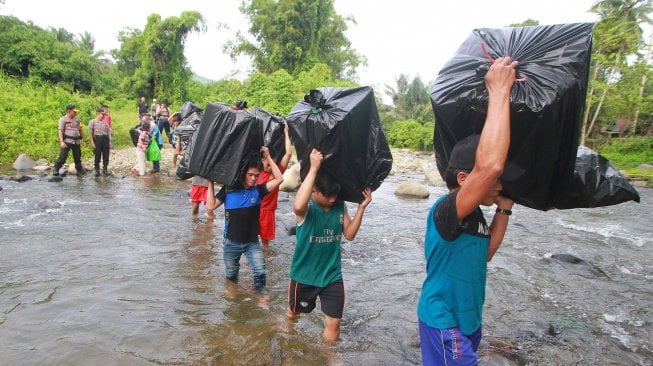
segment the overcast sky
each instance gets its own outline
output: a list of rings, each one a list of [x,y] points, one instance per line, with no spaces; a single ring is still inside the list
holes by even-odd
[[[531,19],[537,20],[543,25],[563,23],[592,22],[599,19],[589,10],[595,0],[457,0],[453,1],[415,0],[386,1],[380,0],[335,0],[335,9],[339,15],[355,17],[357,24],[350,24],[347,33],[354,49],[367,58],[368,65],[359,69],[359,82],[364,85],[370,85],[382,93],[385,84],[395,86],[395,78],[402,73],[411,77],[420,76],[425,83],[434,80],[439,70],[474,28],[501,27]],[[178,16],[183,10],[196,10],[203,14],[207,22],[207,33],[189,35],[185,53],[191,68],[196,74],[215,80],[231,76],[243,80],[251,69],[248,59],[243,58],[234,63],[222,52],[222,46],[240,30],[246,33],[248,23],[238,9],[241,0],[171,0],[114,0],[101,2],[73,0],[42,1],[26,0],[5,0],[5,4],[0,6],[0,15],[12,15],[24,21],[30,20],[39,27],[62,27],[75,34],[90,32],[96,40],[96,50],[108,50],[118,48],[117,33],[125,27],[144,29],[148,15],[155,12],[163,17]],[[220,29],[219,24],[228,25]]]

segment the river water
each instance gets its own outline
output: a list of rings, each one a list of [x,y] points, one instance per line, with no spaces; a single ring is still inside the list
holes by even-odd
[[[416,321],[416,305],[424,275],[423,240],[426,214],[434,199],[445,191],[442,187],[429,187],[432,196],[426,200],[401,198],[392,194],[399,183],[408,177],[390,176],[375,193],[356,240],[342,244],[343,269],[347,294],[341,339],[334,347],[322,344],[323,318],[319,308],[295,322],[285,320],[287,282],[294,237],[286,232],[295,223],[291,209],[293,193],[280,192],[277,237],[267,255],[268,285],[261,296],[252,291],[251,271],[243,264],[238,287],[228,286],[223,277],[221,238],[225,211],[219,208],[215,222],[208,221],[202,207],[200,218],[191,218],[187,192],[190,184],[157,177],[147,180],[128,177],[66,177],[61,183],[50,183],[44,178],[26,182],[0,181],[0,341],[0,365],[324,365],[412,365],[421,363]],[[602,208],[543,212],[516,206],[502,247],[489,265],[480,365],[653,365],[653,189],[639,189],[643,201]]]

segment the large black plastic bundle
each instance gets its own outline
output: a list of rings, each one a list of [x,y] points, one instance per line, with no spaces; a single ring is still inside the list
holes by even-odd
[[[320,150],[324,157],[321,170],[325,171],[342,184],[342,189],[339,198],[347,201],[360,203],[364,198],[361,192],[368,186],[373,190],[379,187],[392,168],[392,156],[383,130],[380,124],[373,89],[369,87],[360,87],[356,88],[319,88],[310,92],[303,101],[297,103],[286,118],[301,168],[300,175],[304,178],[310,166],[310,153],[313,148]]]
[[[271,155],[275,160],[278,163],[285,153],[285,145],[284,124],[283,117],[271,113],[255,105],[250,112],[262,120],[262,130],[264,142],[264,146],[268,147]]]
[[[202,115],[203,109],[192,102],[188,101],[183,104],[178,113],[180,114],[182,120],[184,120],[191,115],[195,113]]]
[[[198,127],[188,124],[190,125],[179,126],[175,128],[173,136],[180,140],[181,144],[181,149],[184,153],[178,159],[178,163],[176,171],[176,177],[180,180],[184,180],[192,178],[193,174],[189,170],[189,164],[192,148],[192,144],[191,142]]]
[[[493,59],[503,56],[510,56],[519,62],[517,77],[525,80],[515,82],[511,94],[511,141],[508,159],[525,169],[525,173],[516,181],[506,186],[505,194],[520,204],[537,209],[584,207],[582,203],[565,201],[571,197],[567,192],[574,189],[576,157],[587,88],[593,23],[580,23],[545,26],[474,30],[452,58],[441,70],[432,91],[431,99],[436,121],[434,144],[438,169],[443,177],[450,153],[455,143],[472,134],[481,132],[486,115],[488,97],[484,82],[484,77]]]
[[[203,114],[202,109],[187,101],[182,108],[186,107],[187,111],[191,109],[194,110],[191,114],[187,115],[177,127],[172,132],[173,145],[176,147],[177,140],[180,140],[182,146],[180,146],[184,153],[179,159],[176,171],[176,178],[179,180],[185,180],[190,178],[194,175],[189,170],[189,164],[192,148],[192,140],[201,122]]]
[[[638,202],[640,198],[637,192],[608,160],[591,149],[584,146],[579,146],[577,153],[574,178],[571,185],[558,197],[554,207],[561,209],[571,208],[608,206],[632,200]]]
[[[245,170],[247,162],[253,159],[260,160],[260,149],[263,145],[262,124],[260,119],[244,110],[233,110],[229,105],[221,103],[207,103],[201,123],[192,141],[192,150],[190,154],[189,171],[194,175],[200,176],[228,186],[232,186],[239,182]]]

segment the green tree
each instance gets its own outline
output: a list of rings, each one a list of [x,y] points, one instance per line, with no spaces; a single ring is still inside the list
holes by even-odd
[[[171,17],[163,19],[157,14],[151,14],[143,31],[128,29],[119,34],[121,49],[112,51],[112,55],[117,60],[118,68],[124,76],[122,85],[129,94],[136,95],[152,95],[175,101],[182,101],[188,98],[188,86],[191,76],[183,51],[186,38],[190,32],[204,31],[204,20],[200,13],[195,11],[185,11],[178,17]]]
[[[240,33],[235,41],[228,43],[226,48],[233,58],[242,54],[252,57],[257,72],[271,73],[281,69],[288,71],[292,75],[296,75],[300,72],[309,70],[318,63],[323,63],[329,66],[333,78],[355,78],[357,67],[366,62],[364,58],[351,48],[351,42],[346,38],[347,22],[354,22],[353,17],[344,18],[336,13],[333,4],[333,0],[245,0],[240,9],[250,20],[249,32],[255,38],[254,42],[247,40]]]
[[[414,78],[409,83],[408,76],[404,74],[400,74],[395,80],[397,85],[394,87],[387,85],[385,92],[391,99],[395,108],[392,111],[388,116],[394,120],[416,120],[423,124],[433,119],[433,115],[430,108],[429,89],[424,83],[419,76]]]
[[[540,25],[539,21],[535,20],[529,18],[529,19],[526,20],[520,23],[514,23],[509,25],[509,27],[515,27],[534,26],[538,26]]]
[[[651,5],[651,0],[603,0],[594,4],[591,10],[602,18],[594,28],[594,48],[592,56],[590,87],[587,97],[582,129],[581,143],[585,144],[585,138],[589,136],[600,116],[609,94],[616,98],[626,98],[633,93],[629,91],[624,95],[615,94],[620,90],[626,90],[623,84],[627,84],[629,79],[627,76],[629,67],[628,60],[633,56],[639,60],[641,56],[638,52],[644,48],[645,43],[642,36],[641,24],[652,24],[649,15],[653,9]],[[631,83],[630,87],[639,90],[639,85]],[[642,79],[637,77],[630,80]]]

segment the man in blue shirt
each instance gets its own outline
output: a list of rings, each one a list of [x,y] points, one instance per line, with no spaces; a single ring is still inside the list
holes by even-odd
[[[236,282],[238,278],[241,255],[245,254],[254,277],[254,286],[258,291],[266,285],[266,268],[263,253],[258,237],[261,198],[278,187],[283,181],[283,176],[271,157],[267,147],[262,147],[263,158],[270,162],[274,178],[266,183],[256,184],[260,174],[261,168],[260,160],[256,159],[251,161],[248,165],[238,187],[224,187],[215,195],[213,181],[209,182],[206,204],[206,209],[212,211],[221,205],[225,204],[225,220],[223,250],[223,256],[225,267],[225,275],[228,280]]]
[[[504,237],[513,201],[500,195],[502,188],[501,180],[519,174],[518,169],[506,164],[510,138],[510,95],[515,76],[517,62],[503,56],[495,61],[485,77],[485,82],[488,92],[488,108],[485,122],[481,135],[473,135],[458,142],[452,150],[444,178],[450,192],[436,201],[428,214],[425,240],[426,275],[418,305],[418,312],[422,359],[424,365],[477,365],[476,353],[481,339],[482,311],[485,293],[487,263],[498,249]],[[496,213],[489,228],[478,205],[488,206],[497,204]]]

